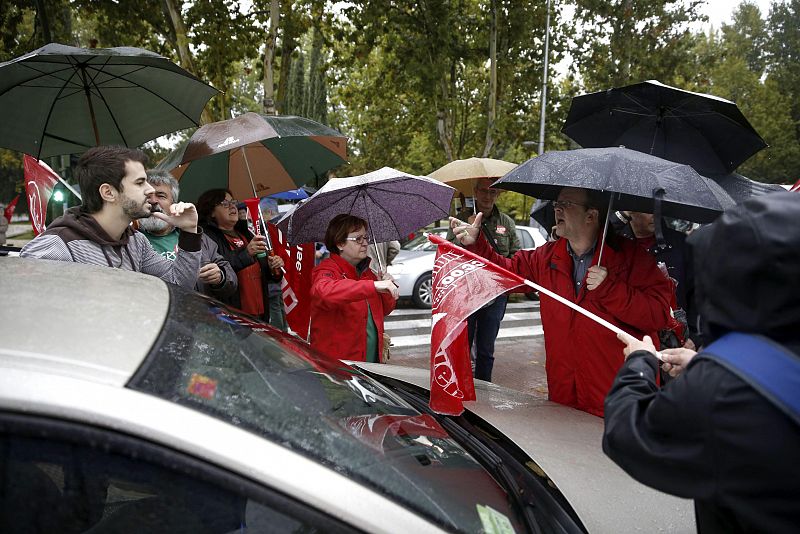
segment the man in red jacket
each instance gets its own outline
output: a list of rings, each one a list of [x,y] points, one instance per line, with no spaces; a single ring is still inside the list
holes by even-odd
[[[672,289],[669,281],[659,270],[652,256],[632,242],[609,234],[603,247],[602,266],[597,265],[607,202],[599,192],[577,188],[563,188],[554,204],[558,239],[532,250],[521,250],[509,259],[498,255],[480,233],[481,215],[470,225],[452,217],[451,224],[456,237],[466,248],[519,275],[543,286],[640,338],[646,334],[655,339],[655,333],[666,326],[670,317],[669,298]],[[623,345],[610,330],[551,298],[540,294],[540,310],[545,335],[546,369],[550,399],[602,417],[604,399],[624,359],[620,353]]]

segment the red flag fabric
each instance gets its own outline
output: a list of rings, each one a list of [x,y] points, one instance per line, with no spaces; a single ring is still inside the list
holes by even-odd
[[[285,235],[274,225],[270,223],[268,229],[275,254],[284,259],[284,275],[281,281],[282,296],[287,323],[293,332],[303,339],[308,341],[310,324],[310,299],[311,277],[315,262],[314,260],[315,250],[313,242],[294,246],[289,246]]]
[[[33,227],[34,235],[38,235],[46,229],[45,221],[48,203],[52,194],[53,190],[59,179],[58,175],[45,163],[25,154],[23,160],[25,184],[31,222]]]
[[[429,235],[428,239],[438,246],[432,273],[432,306],[430,396],[430,408],[438,413],[449,415],[460,415],[463,411],[463,401],[476,400],[470,362],[466,321],[471,314],[496,297],[524,284],[524,279],[484,259],[437,236]]]
[[[396,448],[389,444],[385,444],[386,438],[390,436],[421,436],[439,438],[445,438],[450,437],[432,416],[426,414],[414,416],[393,415],[389,414],[381,415],[371,414],[344,418],[342,422],[344,428],[360,441],[381,453],[390,453]]]
[[[800,179],[798,179],[798,181],[788,190],[791,191],[796,192],[800,192]]]
[[[10,223],[20,196],[18,193],[14,198],[6,207],[4,211],[4,215],[8,222]]]

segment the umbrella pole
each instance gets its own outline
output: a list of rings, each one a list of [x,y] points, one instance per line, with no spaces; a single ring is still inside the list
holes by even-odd
[[[373,245],[375,249],[376,254],[375,255],[378,260],[379,272],[384,272],[384,267],[382,263],[381,256],[380,252],[377,247],[377,243],[375,240],[374,231],[372,227],[370,225],[370,232],[372,236]]]
[[[263,214],[261,210],[260,200],[258,206],[259,217],[263,234],[265,237],[268,250],[272,250],[273,248],[269,234]],[[243,156],[254,197],[258,198],[251,171],[246,154],[246,146],[242,146],[241,148]]]
[[[613,192],[609,198],[609,202],[605,220],[603,230],[600,253],[598,257],[598,261],[597,265],[601,267],[601,262],[608,229],[610,215],[613,204]]]

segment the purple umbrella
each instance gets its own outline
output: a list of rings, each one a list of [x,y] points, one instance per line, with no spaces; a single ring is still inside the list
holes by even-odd
[[[277,224],[287,237],[289,244],[294,245],[307,242],[323,241],[329,223],[336,215],[347,213],[364,219],[368,222],[371,243],[378,243],[398,239],[435,221],[448,217],[451,199],[455,190],[451,187],[431,178],[412,175],[387,167],[369,173],[353,177],[333,179],[311,196],[285,215]]]

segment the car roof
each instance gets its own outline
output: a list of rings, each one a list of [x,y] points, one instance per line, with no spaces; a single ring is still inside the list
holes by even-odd
[[[0,261],[0,290],[5,308],[2,321],[3,343],[0,347],[0,366],[23,367],[46,367],[49,372],[88,379],[112,385],[124,385],[153,346],[165,320],[169,305],[168,287],[158,277],[114,269],[75,263],[10,257],[2,257]],[[85,336],[86,330],[104,334],[96,336]]]

